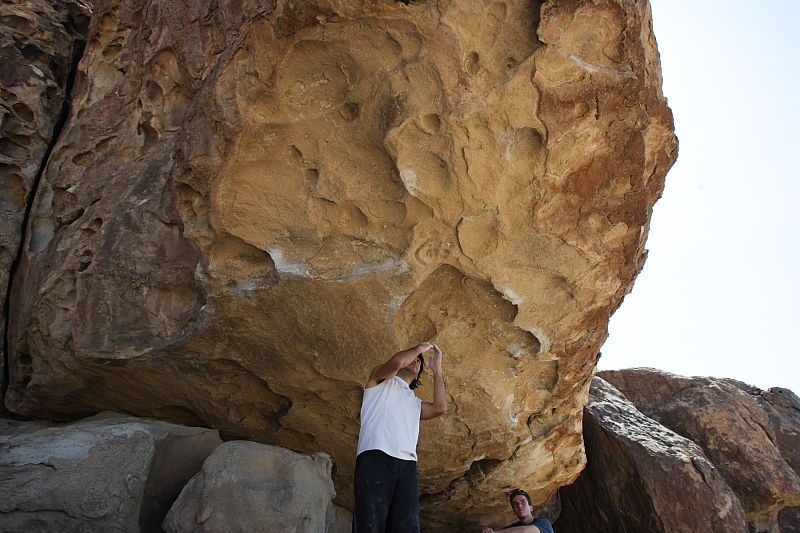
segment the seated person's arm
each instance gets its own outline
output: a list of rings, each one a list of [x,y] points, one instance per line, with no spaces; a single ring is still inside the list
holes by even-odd
[[[484,528],[481,533],[548,533],[546,532],[542,532],[537,526],[531,525],[525,526],[514,526],[507,528],[499,530],[495,530],[491,528]]]

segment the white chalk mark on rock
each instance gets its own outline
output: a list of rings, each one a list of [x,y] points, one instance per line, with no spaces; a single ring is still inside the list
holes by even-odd
[[[590,63],[573,54],[571,54],[567,57],[583,69],[593,73],[601,72],[602,73],[617,77],[630,78],[636,78],[635,74],[631,71],[629,66],[625,66],[624,69],[620,70],[615,69]]]
[[[271,247],[266,250],[274,262],[277,271],[282,274],[291,274],[309,278],[306,264],[302,262],[290,261],[286,259],[280,249],[276,247]]]
[[[412,169],[400,169],[400,177],[403,182],[406,189],[411,195],[416,197],[419,192],[416,181],[416,172]]]

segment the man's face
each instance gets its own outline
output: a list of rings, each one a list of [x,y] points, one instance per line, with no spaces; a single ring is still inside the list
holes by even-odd
[[[413,372],[415,376],[418,374],[420,369],[421,363],[420,357],[417,357],[408,365],[404,368]]]
[[[524,495],[517,495],[512,498],[511,503],[512,508],[515,514],[519,518],[523,518],[528,516],[532,514],[532,509]]]

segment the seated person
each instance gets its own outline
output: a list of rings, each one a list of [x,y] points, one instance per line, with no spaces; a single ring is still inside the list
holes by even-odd
[[[532,506],[530,497],[526,492],[520,489],[515,489],[509,494],[509,498],[512,509],[518,520],[499,531],[506,533],[554,533],[552,525],[548,519],[535,517],[532,512]],[[482,530],[482,533],[496,533],[492,528],[487,527]]]

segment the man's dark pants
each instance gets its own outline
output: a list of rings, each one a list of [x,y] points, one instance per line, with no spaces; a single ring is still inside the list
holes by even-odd
[[[418,479],[416,461],[396,459],[379,450],[367,450],[357,456],[355,472],[355,511],[353,517],[352,533],[419,533],[419,524]]]

